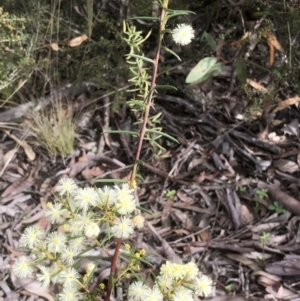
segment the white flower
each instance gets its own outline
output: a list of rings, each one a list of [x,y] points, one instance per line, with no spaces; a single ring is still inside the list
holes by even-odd
[[[65,194],[70,194],[70,195],[77,190],[77,186],[73,179],[69,178],[62,178],[59,180],[59,184],[57,188],[56,189],[61,196],[63,196]]]
[[[88,187],[86,188],[82,188],[77,190],[74,198],[76,201],[76,205],[84,211],[88,211],[86,210],[91,206],[95,206],[98,198],[98,195],[94,188]]]
[[[98,204],[101,206],[112,206],[117,200],[118,196],[118,192],[114,189],[111,188],[107,186],[106,185],[103,189],[99,188],[97,190],[99,197],[97,201],[97,205]]]
[[[172,279],[174,278],[173,271],[173,263],[169,262],[171,261],[166,261],[166,263],[161,266],[160,270],[160,274],[164,277]]]
[[[157,277],[156,280],[159,285],[159,286],[164,293],[168,292],[172,286],[173,279],[170,277],[165,277],[160,275],[160,276]]]
[[[70,301],[79,300],[78,295],[79,297],[79,293],[76,289],[72,288],[65,288],[62,293],[59,294],[59,300],[62,301]]]
[[[24,278],[32,274],[33,270],[33,268],[30,263],[30,261],[27,257],[23,256],[20,256],[15,262],[12,267],[13,271],[17,277]]]
[[[189,289],[182,286],[181,286],[177,288],[176,288],[174,292],[172,300],[175,301],[192,301],[194,300],[193,296],[193,292]]]
[[[115,223],[113,227],[112,225],[111,231],[114,236],[118,238],[128,238],[131,233],[133,233],[133,226],[131,221],[129,218],[123,217],[125,218],[117,218],[115,221]]]
[[[84,231],[85,235],[89,238],[94,238],[98,236],[100,232],[100,229],[97,223],[93,222],[90,222],[92,223],[88,223],[85,227],[85,230]]]
[[[60,253],[65,250],[65,246],[66,238],[65,236],[57,232],[53,232],[49,234],[48,235],[46,239],[47,245],[49,251],[55,253]]]
[[[59,274],[59,282],[62,283],[65,288],[74,288],[76,287],[78,283],[79,273],[73,268],[68,268],[68,269],[63,271],[60,273]]]
[[[79,252],[84,249],[85,245],[84,244],[84,238],[82,237],[78,237],[80,238],[71,239],[69,242],[70,247],[74,248],[78,252]]]
[[[42,284],[42,286],[47,286],[45,287],[49,286],[51,279],[51,272],[50,268],[44,266],[40,266],[42,267],[39,267],[41,271],[41,273],[38,273],[36,277]]]
[[[124,215],[132,213],[136,208],[135,201],[133,197],[131,196],[125,196],[121,198],[116,202],[116,204],[118,213],[122,215]]]
[[[82,235],[83,234],[82,230],[83,231],[84,226],[81,221],[72,219],[69,219],[68,222],[68,224],[65,224],[64,227],[65,231],[67,231],[73,237]]]
[[[174,42],[180,45],[185,45],[189,44],[194,37],[195,35],[193,28],[190,25],[186,24],[178,24],[176,28],[173,31],[172,35]]]
[[[75,230],[76,228],[80,230],[80,231],[84,231],[85,227],[90,224],[94,222],[93,217],[94,214],[91,212],[84,212],[80,215],[81,214],[77,214],[76,218],[75,218],[73,223],[75,224],[74,226]]]
[[[182,264],[173,263],[173,277],[177,280],[181,279],[185,276],[185,272],[184,265]]]
[[[44,233],[42,229],[38,226],[32,226],[34,227],[29,227],[25,229],[24,233],[21,237],[20,244],[21,242],[21,245],[25,246],[31,249],[32,249],[39,244],[39,243],[43,237]]]
[[[212,290],[212,284],[213,284],[212,280],[208,277],[204,275],[202,275],[198,280],[197,278],[194,284],[195,294],[201,297],[206,297],[211,294]]]
[[[61,254],[61,257],[64,262],[68,265],[71,266],[74,262],[74,257],[80,252],[73,246],[69,246],[71,247],[67,247]]]
[[[132,222],[134,226],[135,227],[139,229],[143,228],[145,219],[144,218],[142,215],[136,215],[132,220]]]
[[[195,262],[193,261],[191,261],[184,265],[185,275],[186,273],[186,279],[189,280],[193,280],[198,276],[199,272],[199,270]]]
[[[70,215],[69,214],[69,211],[65,209],[62,208],[62,204],[58,203],[53,204],[49,202],[47,204],[47,210],[45,211],[45,215],[52,224],[56,223],[60,223],[64,221],[66,216]]]
[[[121,188],[117,186],[115,188],[118,194],[116,203],[117,209],[119,214],[125,215],[133,212],[136,208],[135,200],[133,194],[133,189],[130,189],[128,184],[122,184]]]
[[[145,301],[163,301],[163,296],[161,292],[157,286],[154,286],[152,290],[150,290],[150,291],[147,295],[145,299]]]
[[[134,300],[135,301],[140,301],[144,300],[146,296],[150,293],[150,289],[142,282],[140,281],[136,281],[129,286],[128,292],[128,296]]]
[[[96,266],[95,263],[91,262],[88,262],[85,266],[86,273],[89,274],[94,270]]]

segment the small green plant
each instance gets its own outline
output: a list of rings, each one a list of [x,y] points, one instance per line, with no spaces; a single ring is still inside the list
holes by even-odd
[[[233,291],[233,284],[229,284],[225,286],[225,289],[229,292]]]
[[[245,186],[240,186],[239,189],[239,191],[243,193],[247,191],[247,187]]]
[[[277,213],[280,213],[278,214],[282,213],[282,214],[287,212],[287,210],[285,210],[276,200],[273,204],[268,207],[269,210],[274,211]]]
[[[175,196],[177,191],[175,190],[168,190],[166,194],[166,197],[169,198],[173,198]]]
[[[260,212],[262,210],[262,206],[259,202],[255,202],[255,204],[254,208],[253,208],[256,213]]]
[[[268,244],[270,243],[270,233],[263,232],[261,236],[260,237],[260,242],[263,247],[264,247]]]
[[[261,200],[262,200],[268,197],[268,189],[257,189],[256,192],[256,196]]]

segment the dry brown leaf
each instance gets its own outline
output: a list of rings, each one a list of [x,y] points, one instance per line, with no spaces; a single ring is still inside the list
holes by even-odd
[[[290,290],[287,289],[282,286],[281,285],[277,292],[270,286],[268,286],[267,288],[266,286],[266,291],[271,294],[274,298],[276,300],[297,300],[299,296],[300,295],[296,294]]]
[[[50,44],[51,48],[55,51],[58,51],[59,49],[59,47],[57,43],[52,43]]]
[[[273,280],[275,279],[271,279],[268,277],[263,276],[259,277],[259,283],[265,286],[270,286],[274,285],[278,283],[278,281]]]
[[[252,233],[256,233],[269,232],[276,227],[280,226],[282,224],[279,222],[271,222],[269,223],[261,223],[257,225],[251,226],[249,226],[250,229]]]
[[[283,53],[284,53],[284,49],[283,48],[279,42],[274,34],[270,33],[269,32],[267,40],[269,45],[271,45],[279,51]]]
[[[6,166],[9,162],[13,160],[15,153],[16,155],[17,149],[18,148],[16,148],[9,150],[6,154],[5,152],[4,159],[4,166]]]
[[[25,289],[20,293],[27,294],[34,294],[41,297],[45,298],[47,300],[51,301],[55,301],[53,297],[50,295],[50,291],[49,287],[45,287],[41,286],[41,283],[30,277],[24,278],[17,278],[13,272],[11,272],[11,280],[14,285],[14,287],[19,287]]]
[[[276,168],[278,168],[280,171],[289,173],[293,173],[299,170],[299,165],[296,163],[290,160],[284,159],[277,159],[279,160],[274,160],[272,165]]]
[[[24,149],[25,153],[30,161],[33,161],[36,157],[36,155],[32,148],[29,145],[25,140],[21,140],[19,139],[15,136],[11,134],[7,131],[4,132],[8,135],[18,143]]]
[[[254,216],[253,213],[251,213],[249,209],[246,205],[242,204],[241,203],[241,208],[239,218],[240,222],[242,226],[252,224],[254,220]]]
[[[245,256],[232,253],[233,254],[226,254],[226,257],[230,258],[230,259],[241,263],[247,266],[252,270],[255,271],[260,270],[260,268],[258,264],[254,261],[247,258]]]
[[[253,272],[251,276],[253,277],[257,275],[263,276],[268,278],[273,281],[277,282],[281,281],[281,277],[274,275],[268,273],[262,270],[257,270]]]
[[[246,297],[230,295],[226,296],[218,296],[211,298],[207,299],[207,298],[204,300],[211,301],[245,301],[247,300]],[[263,298],[262,300],[264,300]]]
[[[300,97],[298,96],[296,96],[292,98],[289,98],[279,103],[279,104],[273,111],[273,113],[275,113],[282,110],[299,102],[300,102]]]
[[[84,34],[84,35],[77,37],[69,41],[68,45],[71,47],[75,47],[81,45],[82,43],[83,42],[88,39],[88,36]]]
[[[4,153],[2,149],[0,149],[0,169],[1,171],[4,166],[4,161],[5,163],[4,158]]]
[[[250,79],[246,79],[246,81],[250,86],[259,91],[263,93],[267,93],[268,91],[267,89],[260,84],[255,81]]]
[[[175,198],[168,198],[164,205],[164,207],[162,213],[162,217],[161,215],[163,227],[165,228],[171,225],[170,216],[172,210],[174,199]]]
[[[282,276],[299,276],[300,274],[300,264],[299,260],[292,260],[286,259],[288,260],[284,260],[267,264],[265,268],[267,272],[275,275]]]
[[[3,198],[9,195],[15,195],[31,187],[34,183],[34,179],[30,176],[23,178],[16,181],[10,185],[5,189],[1,195],[2,199]]]
[[[176,193],[176,195],[183,203],[187,205],[191,205],[195,203],[194,199],[190,197],[184,193],[179,190]]]
[[[268,38],[268,43],[270,51],[270,65],[272,66],[274,64],[275,52],[274,46],[272,44],[269,40]]]

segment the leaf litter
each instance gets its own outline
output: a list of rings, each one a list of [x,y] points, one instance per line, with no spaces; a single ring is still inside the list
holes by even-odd
[[[205,91],[208,101],[201,101],[179,86],[179,94],[172,93],[157,97],[157,110],[163,114],[162,124],[164,132],[179,140],[179,144],[162,139],[166,152],[159,160],[155,160],[149,150],[143,149],[144,163],[139,167],[144,180],[139,182],[137,196],[140,205],[154,213],[145,215],[147,220],[145,229],[132,235],[128,241],[152,254],[149,261],[158,266],[166,259],[179,262],[193,258],[203,272],[214,278],[216,289],[214,295],[209,300],[219,301],[264,300],[299,300],[300,260],[299,249],[300,245],[299,158],[299,95],[287,95],[278,104],[267,107],[249,120],[245,120],[246,110],[251,100],[251,94],[245,95],[237,80],[244,78],[249,89],[253,89],[252,96],[269,93],[268,83],[243,76],[243,67],[237,72],[224,65],[223,69],[207,77],[209,82],[194,91]],[[107,96],[97,101],[106,108],[102,112],[88,105],[90,119],[97,121],[80,123],[78,137],[77,151],[68,158],[52,158],[30,140],[24,141],[15,129],[2,138],[3,144],[0,149],[1,169],[0,234],[3,241],[0,245],[1,259],[0,299],[23,300],[32,300],[34,295],[53,301],[54,286],[43,290],[34,279],[17,279],[10,273],[10,267],[15,257],[20,255],[18,250],[20,235],[25,226],[38,224],[47,229],[49,225],[44,216],[45,203],[53,198],[54,188],[61,176],[68,175],[84,186],[94,183],[100,179],[128,179],[137,140],[133,137],[112,135],[108,130],[128,130],[128,124],[134,128],[134,118],[121,108],[117,113],[108,109],[112,99]],[[39,102],[54,103],[52,98],[81,97],[88,103],[95,103],[91,94],[88,100],[84,85],[54,88],[50,97],[42,97]],[[218,56],[226,62],[236,61],[242,64],[236,47],[242,47],[244,42],[241,38],[235,45],[218,46]],[[24,116],[34,102],[0,112],[3,121],[14,120]],[[270,50],[266,53],[272,66],[276,58],[274,48],[282,52],[282,47],[275,35],[269,33],[266,37]],[[257,50],[256,34],[251,33],[245,59],[249,59]],[[68,41],[70,47],[76,47],[88,39],[85,34]],[[98,266],[97,276],[102,279],[108,278],[108,266]],[[183,81],[187,73],[183,67],[174,73],[170,72],[170,77],[175,75]],[[106,134],[102,135],[93,133],[95,124]],[[173,197],[166,197],[169,190],[175,190]],[[51,43],[51,48],[57,52],[58,44]],[[146,270],[148,281],[153,271]],[[94,99],[101,91],[96,90]],[[254,74],[258,79],[261,74]],[[15,148],[15,143],[22,147]]]

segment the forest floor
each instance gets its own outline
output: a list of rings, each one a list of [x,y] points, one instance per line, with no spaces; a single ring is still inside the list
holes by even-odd
[[[137,180],[136,199],[139,205],[153,214],[146,214],[145,227],[131,235],[127,241],[138,249],[145,249],[154,269],[144,268],[145,279],[150,278],[165,260],[186,262],[193,258],[203,272],[214,280],[213,295],[205,300],[223,301],[262,300],[300,300],[300,190],[299,95],[290,88],[287,77],[283,75],[280,83],[274,91],[272,73],[264,69],[261,73],[247,64],[247,77],[244,84],[240,83],[243,77],[236,67],[240,51],[239,45],[217,46],[218,59],[229,62],[221,75],[211,79],[203,85],[191,87],[184,85],[184,79],[194,64],[179,64],[170,71],[169,76],[160,78],[161,84],[174,84],[179,89],[175,92],[165,92],[156,96],[153,114],[161,113],[160,125],[164,133],[176,138],[177,143],[163,136],[158,141],[163,150],[151,146],[145,141],[138,172],[143,178]],[[126,134],[112,134],[109,130],[137,130],[136,119],[124,101],[115,108],[115,94],[84,83],[69,86],[63,85],[52,90],[51,94],[11,108],[3,109],[0,113],[0,193],[0,300],[53,300],[54,287],[43,288],[33,279],[17,279],[9,269],[15,258],[20,256],[19,241],[25,227],[37,224],[48,230],[50,226],[45,216],[46,202],[54,200],[55,188],[61,176],[73,178],[80,187],[94,185],[101,187],[119,179],[129,180],[137,144],[137,138]],[[43,118],[58,120],[57,111],[68,117],[67,107],[72,109],[76,130],[73,151],[68,156],[54,155],[27,129],[31,124],[29,110],[36,102],[50,106],[62,102],[64,106]],[[252,51],[245,60],[251,60],[252,56],[271,69],[269,48],[281,48],[277,45],[264,45],[264,53],[250,42],[243,51]],[[97,274],[107,278],[108,265],[98,267]],[[276,50],[275,61],[280,61],[285,54]],[[113,247],[110,243],[106,249],[112,252]],[[126,84],[117,91],[126,90]],[[65,141],[70,138],[60,134]],[[41,114],[38,108],[34,114]]]

